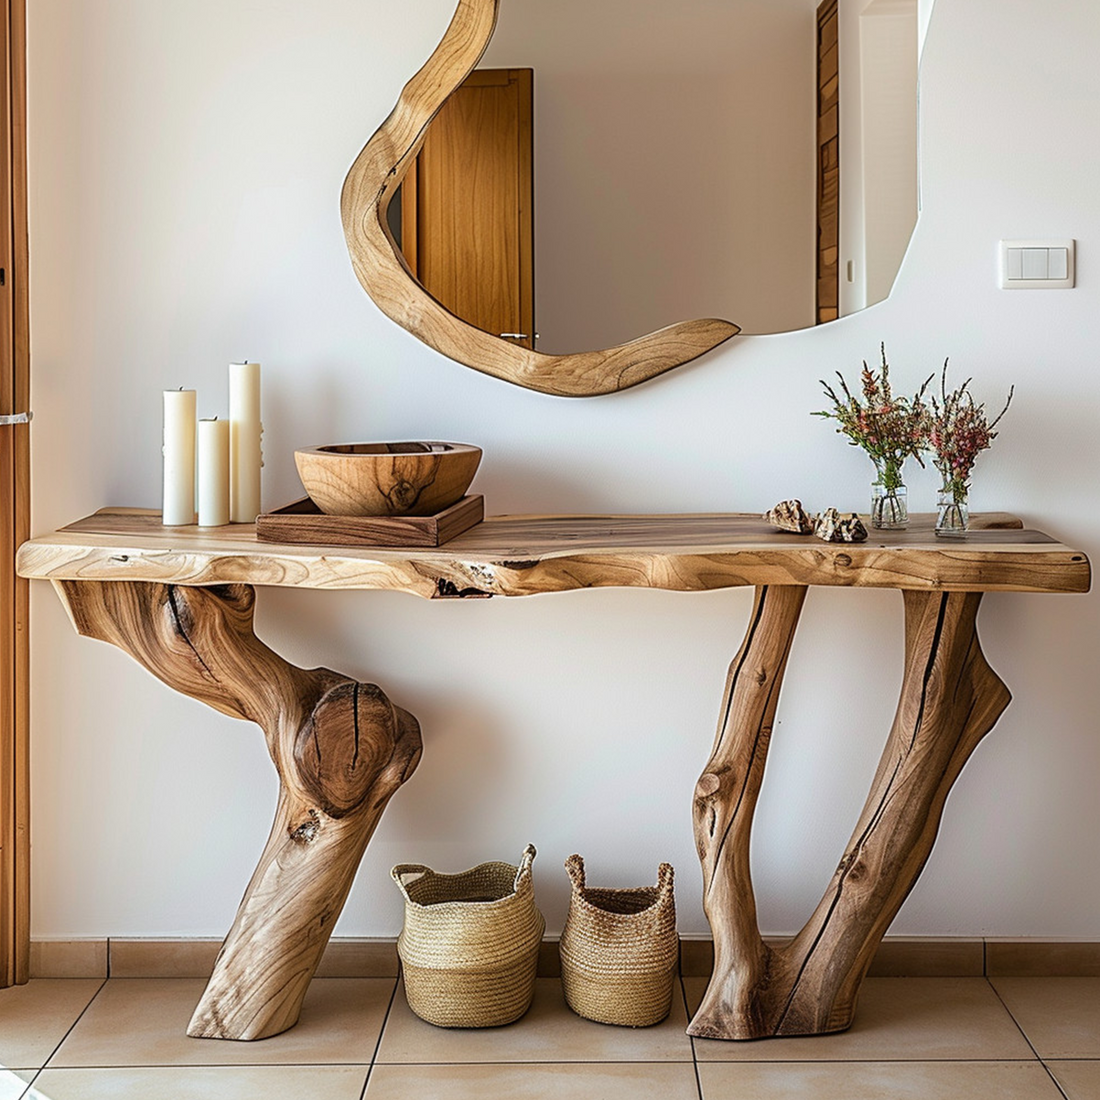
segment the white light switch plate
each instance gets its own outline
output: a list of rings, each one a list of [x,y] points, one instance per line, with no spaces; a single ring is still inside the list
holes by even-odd
[[[1018,239],[1020,240],[1001,240],[999,252],[999,284],[1002,289],[1067,289],[1075,286],[1075,241],[1071,239]]]

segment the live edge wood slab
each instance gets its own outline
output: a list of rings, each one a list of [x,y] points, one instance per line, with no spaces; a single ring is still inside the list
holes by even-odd
[[[695,591],[754,585],[757,594],[745,639],[729,670],[713,751],[693,794],[694,830],[704,881],[704,906],[714,934],[716,966],[689,1033],[726,1040],[816,1034],[847,1029],[875,949],[931,853],[948,792],[972,751],[1009,703],[1009,692],[984,659],[975,630],[983,592],[1081,593],[1090,587],[1088,557],[1004,514],[976,516],[965,540],[936,540],[930,516],[916,516],[907,532],[873,532],[866,544],[833,544],[773,531],[754,515],[492,517],[437,549],[320,548],[258,541],[252,526],[164,528],[156,512],[109,508],[20,548],[19,574],[53,581],[79,632],[120,646],[171,687],[262,728],[282,783],[275,824],[188,1033],[200,1037],[259,1039],[292,1026],[361,857],[388,799],[411,773],[421,753],[417,722],[375,687],[327,670],[299,670],[274,653],[252,634],[253,585],[400,590],[426,597],[513,596],[609,586]],[[765,943],[759,934],[749,864],[750,833],[787,658],[809,585],[900,589],[904,605],[905,665],[899,706],[865,806],[824,896],[802,931],[784,944]]]

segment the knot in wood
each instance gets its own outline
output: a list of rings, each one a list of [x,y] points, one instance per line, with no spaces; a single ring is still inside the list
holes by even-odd
[[[854,851],[845,854],[838,865],[837,873],[850,882],[858,882],[868,874],[867,865],[859,851]]]
[[[299,778],[305,790],[331,818],[342,818],[362,805],[376,778],[393,756],[397,732],[397,722],[393,706],[378,685],[357,683],[349,680],[338,684],[325,693],[299,732],[295,745],[294,756]]]
[[[704,773],[697,782],[696,790],[698,797],[709,797],[716,793],[720,788],[721,782],[718,776],[712,773]]]
[[[389,493],[385,494],[387,500],[394,509],[395,513],[407,512],[416,505],[424,486],[414,484],[401,477],[393,486]]]
[[[834,561],[835,565],[842,568],[846,568],[851,566],[852,562],[850,555],[841,552],[834,557]]]
[[[320,819],[316,811],[311,809],[307,820],[288,830],[288,835],[293,842],[301,844],[309,844],[315,839],[320,829]]]
[[[863,879],[867,874],[867,867],[865,863],[862,859],[856,858],[849,865],[845,877],[850,882],[856,883]]]

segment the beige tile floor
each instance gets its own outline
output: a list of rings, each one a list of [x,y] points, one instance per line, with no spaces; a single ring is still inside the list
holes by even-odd
[[[586,1023],[567,1010],[557,979],[540,979],[532,1011],[511,1027],[482,1031],[445,1031],[414,1018],[395,979],[315,979],[298,1026],[283,1035],[252,1044],[187,1039],[183,1031],[203,983],[193,979],[113,979],[107,981],[44,979],[0,992],[0,1100],[274,1100],[319,1095],[329,1100],[477,1100],[573,1097],[606,1100],[914,1100],[1100,1100],[1100,978],[872,978],[866,982],[855,1024],[847,1034],[738,1044],[691,1040],[683,1033],[688,1012],[703,994],[703,980],[685,978],[668,1022],[642,1031]]]

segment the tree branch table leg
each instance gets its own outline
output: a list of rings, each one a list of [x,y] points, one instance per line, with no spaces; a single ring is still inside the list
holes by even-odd
[[[345,901],[365,848],[390,797],[415,769],[421,750],[419,726],[413,716],[393,705],[376,685],[362,684],[327,669],[302,670],[290,664],[258,640],[253,632],[254,589],[243,584],[202,588],[140,582],[59,581],[56,586],[79,633],[118,645],[167,685],[224,713],[260,724],[280,779],[280,795],[273,828],[187,1032],[194,1037],[257,1039],[280,1033],[296,1023],[304,996]]]
[[[1007,706],[1011,695],[983,658],[974,624],[982,594],[905,591],[905,671],[896,717],[862,814],[827,891],[805,927],[790,942],[774,948],[764,944],[758,929],[749,868],[750,832],[783,672],[806,589],[802,587],[759,587],[749,631],[730,671],[714,752],[696,788],[694,807],[696,841],[703,867],[705,909],[714,933],[715,963],[711,981],[688,1033],[707,1038],[740,1039],[813,1034],[842,1030],[851,1025],[859,989],[880,940],[916,881],[932,849],[948,792],[971,753]]]

